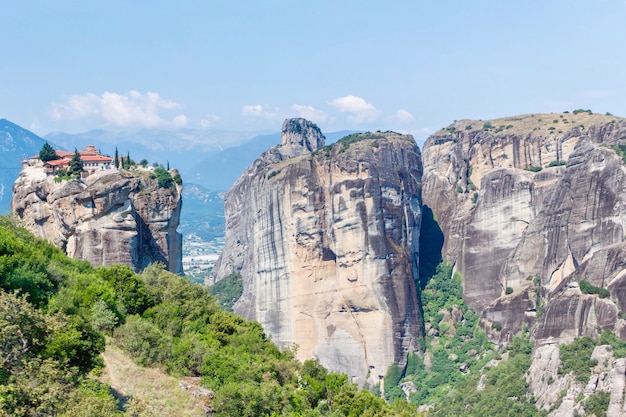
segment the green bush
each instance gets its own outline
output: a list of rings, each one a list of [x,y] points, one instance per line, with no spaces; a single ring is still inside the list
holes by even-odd
[[[525,168],[524,169],[528,171],[534,172],[538,172],[542,170],[543,168],[540,166],[532,166],[532,165]]]
[[[597,360],[592,360],[591,355],[597,343],[591,338],[586,336],[584,337],[575,339],[571,344],[564,344],[559,346],[561,364],[558,370],[558,375],[564,375],[570,372],[575,373],[577,381],[587,382],[591,374],[591,368],[597,365]]]
[[[561,166],[566,165],[567,162],[563,160],[554,160],[550,162],[548,166],[551,167],[557,166]]]
[[[608,289],[598,287],[594,286],[587,281],[582,279],[579,283],[580,290],[585,294],[596,294],[600,296],[600,298],[607,298],[611,295]]]
[[[505,292],[506,295],[508,295],[512,294],[514,290],[513,289],[512,287],[506,287]]]
[[[169,172],[164,167],[158,166],[160,167],[155,168],[153,172],[151,173],[150,177],[157,180],[158,186],[161,188],[171,188],[174,184],[174,180]]]
[[[587,398],[583,404],[583,408],[586,414],[590,415],[594,415],[598,417],[607,415],[607,411],[609,406],[611,396],[610,392],[600,391],[594,393]]]
[[[236,272],[231,273],[213,285],[209,287],[209,292],[216,297],[220,306],[226,310],[232,312],[232,308],[234,304],[241,296],[243,292],[243,287],[242,276]]]

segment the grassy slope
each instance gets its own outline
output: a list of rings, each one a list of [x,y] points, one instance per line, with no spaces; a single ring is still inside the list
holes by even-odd
[[[106,365],[98,380],[110,386],[122,404],[131,400],[140,406],[142,410],[141,415],[158,416],[200,417],[205,415],[200,406],[200,400],[191,396],[190,392],[180,388],[178,379],[165,374],[157,369],[140,367],[120,349],[108,344],[102,356]]]

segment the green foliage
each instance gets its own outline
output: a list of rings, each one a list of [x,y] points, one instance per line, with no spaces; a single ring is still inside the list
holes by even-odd
[[[83,163],[77,149],[75,149],[75,151],[71,159],[69,164],[68,173],[70,176],[74,176],[76,177],[80,176],[80,173],[84,170]]]
[[[118,322],[118,318],[112,310],[108,306],[103,300],[99,300],[93,305],[92,309],[91,320],[93,327],[102,332],[111,333],[116,326]]]
[[[467,125],[465,128],[465,130],[472,130],[472,125],[470,124],[471,125]]]
[[[579,283],[580,290],[585,294],[597,294],[602,298],[607,298],[611,295],[608,289],[598,287],[594,286],[587,281],[583,280],[582,279]]]
[[[380,132],[366,132],[364,133],[356,133],[348,135],[342,138],[336,142],[333,146],[337,146],[341,145],[341,150],[340,148],[339,153],[343,153],[348,149],[351,144],[362,141],[367,140],[385,139],[385,135]]]
[[[227,311],[232,312],[232,308],[234,304],[241,296],[243,292],[243,287],[242,276],[236,272],[231,273],[210,287],[209,288],[209,292],[217,298],[219,305]]]
[[[149,163],[148,160],[144,158],[145,159],[143,159],[139,162],[139,166],[140,165],[145,168],[146,167],[147,167]]]
[[[509,351],[509,359],[500,363],[495,367],[478,372],[466,379],[461,381],[440,400],[430,414],[435,417],[456,415],[471,416],[483,416],[487,415],[502,416],[546,416],[546,412],[535,407],[529,391],[529,387],[525,375],[529,368],[531,363],[530,351],[532,350],[532,343],[526,333],[519,337],[515,338]],[[483,374],[486,375],[484,389],[480,392],[476,388]]]
[[[524,169],[531,172],[538,172],[542,170],[543,168],[540,166],[532,166],[532,165],[525,168]]]
[[[456,386],[469,378],[474,369],[480,369],[492,356],[488,351],[491,346],[484,332],[477,326],[478,316],[466,306],[463,300],[462,280],[460,274],[452,272],[453,266],[442,260],[436,267],[432,275],[423,277],[426,283],[421,295],[424,321],[427,327],[439,330],[439,337],[429,336],[425,342],[426,350],[425,354],[430,355],[431,368],[428,372],[423,361],[417,354],[410,354],[407,359],[407,365],[404,380],[413,382],[418,388],[418,392],[411,395],[411,401],[414,405],[437,404]],[[461,321],[444,322],[444,311],[450,313],[454,310],[462,313]],[[463,371],[460,364],[464,364]]]
[[[588,109],[587,110],[581,109],[577,109],[573,111],[573,114],[586,113],[588,113],[590,116],[592,113],[592,111]]]
[[[401,397],[405,396],[400,389],[393,390],[398,387],[403,375],[403,369],[394,363],[395,364],[390,365],[385,376],[385,394],[388,401],[390,401],[395,398],[399,398],[397,392],[398,390]]]
[[[492,122],[485,122],[483,125],[483,130],[488,130],[494,128],[494,126],[490,123]]]
[[[221,415],[252,416],[288,415],[299,416],[414,416],[414,410],[403,400],[391,406],[367,390],[359,390],[343,375],[328,372],[315,361],[297,362],[292,350],[280,351],[264,333],[259,323],[245,321],[240,317],[221,309],[216,299],[204,288],[165,270],[163,265],[150,265],[140,276],[124,265],[95,269],[87,263],[71,260],[47,243],[38,240],[23,229],[16,228],[7,218],[0,218],[0,265],[2,288],[0,292],[0,352],[3,364],[0,374],[0,415],[23,416],[46,415],[77,416],[121,416],[107,387],[89,380],[86,373],[102,365],[99,354],[104,348],[104,338],[100,331],[109,332],[113,327],[113,342],[124,349],[141,364],[156,366],[174,375],[199,376],[204,386],[217,392],[213,404]]]
[[[584,408],[586,414],[590,415],[601,416],[606,416],[610,401],[611,396],[610,392],[598,391],[589,396],[585,401],[583,405],[583,410]]]
[[[591,369],[597,364],[597,360],[592,360],[591,355],[597,343],[592,338],[585,336],[574,340],[571,344],[564,344],[559,346],[561,364],[558,370],[558,375],[563,375],[572,372],[576,375],[576,380],[583,382],[587,382],[591,374]]]
[[[512,287],[506,287],[505,292],[506,295],[508,295],[512,294],[514,290],[513,289]]]
[[[150,178],[157,179],[158,186],[162,188],[168,188],[173,187],[175,182],[170,173],[170,172],[161,166],[155,168],[153,172],[150,174]]]
[[[42,147],[39,153],[39,158],[43,163],[47,162],[51,160],[55,160],[60,158],[56,153],[55,149],[47,142],[42,146]]]
[[[566,165],[567,162],[563,160],[553,160],[555,161],[551,161],[548,166],[551,167],[557,166],[561,166]]]
[[[114,159],[114,165],[116,168],[120,168],[119,160],[119,156],[118,149],[116,146],[115,150]]]
[[[622,144],[617,144],[619,145],[613,145],[612,148],[622,159],[623,163],[626,164],[626,145]]]

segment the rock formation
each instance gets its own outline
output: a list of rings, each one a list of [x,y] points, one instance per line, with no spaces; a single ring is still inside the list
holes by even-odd
[[[537,339],[552,338],[564,342],[585,334],[595,335],[597,326],[621,333],[625,323],[617,318],[618,309],[625,305],[623,263],[617,253],[623,253],[626,230],[626,171],[620,157],[611,146],[626,143],[626,121],[609,115],[592,115],[588,111],[572,114],[528,115],[485,122],[462,120],[430,137],[424,147],[424,204],[432,209],[445,235],[443,254],[463,276],[465,300],[482,315],[484,327],[494,341],[506,341],[523,326],[535,323],[537,309],[545,307],[534,333]],[[573,289],[581,279],[611,291],[611,300],[601,300]],[[502,330],[495,332],[489,326],[497,322]]]
[[[353,381],[361,384],[367,379],[376,384],[391,363],[405,363],[407,350],[417,348],[421,329],[416,289],[419,231],[421,215],[421,163],[419,150],[412,137],[393,133],[380,133],[352,135],[330,146],[324,146],[324,137],[315,125],[303,119],[292,119],[284,122],[281,144],[265,152],[241,176],[225,196],[226,237],[224,250],[208,283],[214,282],[233,272],[239,272],[243,279],[243,294],[234,307],[235,312],[248,319],[258,320],[280,347],[297,346],[297,354],[300,359],[317,358],[329,369],[347,373]]]
[[[77,179],[56,183],[52,175],[46,175],[41,165],[24,167],[14,185],[11,209],[13,215],[21,219],[21,224],[38,236],[48,240],[64,250],[71,257],[88,261],[97,266],[121,263],[140,271],[152,262],[163,262],[171,272],[182,273],[182,237],[177,231],[182,203],[180,197],[181,187],[169,188],[158,188],[157,180],[150,178],[148,172],[132,174],[114,169],[99,171],[83,179]]]
[[[626,310],[626,170],[624,162],[626,139],[626,120],[609,115],[594,115],[586,110],[572,113],[528,115],[488,121],[461,120],[430,137],[424,147],[423,202],[434,212],[445,237],[442,255],[463,275],[464,298],[481,316],[480,324],[494,343],[506,343],[526,325],[535,344],[528,380],[539,409],[552,410],[550,416],[571,416],[583,412],[582,403],[592,394],[603,391],[610,394],[609,415],[622,415],[624,411],[624,358],[614,358],[608,346],[598,346],[591,357],[599,361],[588,382],[576,380],[572,374],[559,375],[559,344],[568,343],[581,336],[597,337],[600,331],[609,330],[626,340],[626,321],[621,318]]]

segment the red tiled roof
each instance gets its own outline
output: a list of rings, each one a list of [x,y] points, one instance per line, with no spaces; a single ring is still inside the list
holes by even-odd
[[[62,158],[66,157],[70,157],[71,158],[73,156],[74,152],[65,151],[59,150],[58,151],[57,149],[56,154]]]
[[[46,162],[46,165],[54,166],[58,167],[66,165],[69,165],[69,161],[65,159],[56,159],[58,160],[53,160]]]
[[[85,162],[111,162],[113,158],[100,155],[81,155],[81,160]]]

